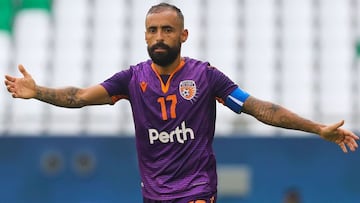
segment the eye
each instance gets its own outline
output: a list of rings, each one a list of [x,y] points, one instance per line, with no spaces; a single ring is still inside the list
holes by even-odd
[[[149,28],[148,28],[147,32],[152,34],[156,33],[156,28],[152,27],[151,27]]]
[[[166,33],[170,33],[174,30],[173,29],[169,27],[165,27],[167,28],[164,28],[164,32]]]

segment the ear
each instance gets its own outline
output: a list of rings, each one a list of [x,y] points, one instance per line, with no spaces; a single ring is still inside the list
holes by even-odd
[[[144,38],[147,44],[148,39],[147,41],[147,38],[146,31],[144,31]]]
[[[189,30],[185,29],[182,31],[181,38],[181,42],[183,43],[187,40],[188,36],[188,31]]]

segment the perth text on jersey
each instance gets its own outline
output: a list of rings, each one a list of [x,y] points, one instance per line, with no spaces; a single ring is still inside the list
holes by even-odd
[[[156,129],[150,129],[148,130],[149,134],[149,138],[150,144],[154,144],[156,140],[162,143],[172,143],[176,141],[177,142],[182,144],[189,139],[193,140],[194,139],[195,139],[194,133],[192,129],[186,127],[185,121],[181,121],[181,126],[178,126],[173,130],[169,132],[165,132],[165,131],[160,132]]]

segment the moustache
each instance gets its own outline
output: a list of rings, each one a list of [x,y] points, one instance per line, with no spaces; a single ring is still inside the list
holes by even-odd
[[[151,49],[149,50],[153,51],[158,48],[160,48],[168,50],[171,48],[169,46],[161,42],[160,42],[158,43],[157,43],[149,48]]]

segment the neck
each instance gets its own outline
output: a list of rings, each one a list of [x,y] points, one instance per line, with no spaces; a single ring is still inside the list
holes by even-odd
[[[166,66],[161,66],[157,64],[153,63],[154,67],[160,76],[161,75],[170,75],[171,73],[175,71],[175,70],[179,65],[181,61],[181,59],[180,54],[172,63]]]

